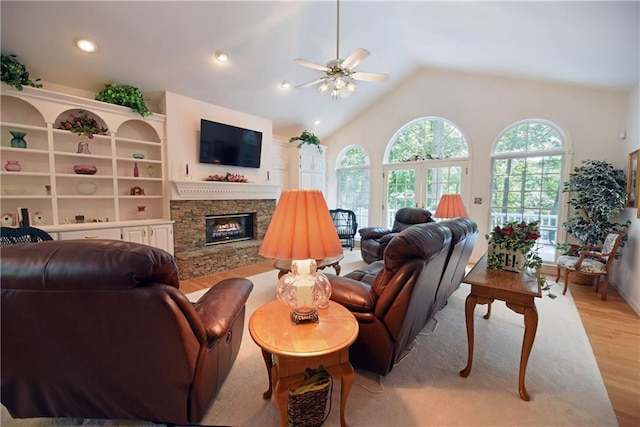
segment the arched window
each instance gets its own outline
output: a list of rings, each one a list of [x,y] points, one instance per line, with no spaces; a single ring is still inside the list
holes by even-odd
[[[366,151],[360,146],[352,145],[344,149],[339,155],[337,161],[337,181],[338,185],[337,198],[337,207],[354,211],[359,228],[368,226],[369,204],[370,172],[370,166],[369,157]]]
[[[386,182],[386,201],[385,205],[387,226],[391,226],[396,212],[400,208],[410,206],[421,206],[435,213],[441,194],[458,193],[466,200],[464,190],[469,158],[469,149],[466,138],[461,130],[451,122],[441,118],[427,117],[414,120],[401,128],[394,136],[389,145],[385,156],[386,162],[384,166]]]
[[[515,124],[506,129],[498,138],[495,144],[492,156],[491,201],[491,229],[498,225],[511,221],[539,221],[541,233],[541,237],[538,241],[539,251],[543,261],[554,262],[556,241],[560,224],[558,220],[565,146],[564,137],[558,127],[551,123],[539,120],[526,120]]]

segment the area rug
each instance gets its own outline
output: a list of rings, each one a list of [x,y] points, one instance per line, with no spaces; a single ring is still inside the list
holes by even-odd
[[[531,397],[529,402],[522,401],[518,394],[518,368],[524,328],[522,316],[511,311],[501,302],[494,303],[491,320],[482,319],[487,306],[477,306],[475,314],[475,352],[473,368],[468,378],[459,377],[459,372],[467,363],[467,342],[464,317],[464,302],[470,286],[464,284],[452,296],[443,310],[436,314],[435,328],[425,328],[405,357],[384,378],[358,369],[347,403],[346,420],[352,426],[616,426],[617,421],[570,292],[553,300],[546,297],[537,300],[539,324],[527,371],[526,384]],[[262,400],[262,394],[267,388],[267,374],[260,350],[245,329],[239,355],[227,379],[202,423],[208,426],[280,426],[280,419],[273,400]],[[250,277],[255,286],[247,304],[248,317],[257,307],[274,298],[277,272],[271,271]],[[64,425],[70,420],[12,420],[3,407],[1,426]],[[336,380],[333,389],[330,414],[324,426],[340,426],[339,411],[340,381]],[[83,425],[121,425],[144,426],[153,424],[99,420],[85,420]],[[363,262],[344,260],[343,274],[359,266]],[[195,301],[206,290],[187,295]]]

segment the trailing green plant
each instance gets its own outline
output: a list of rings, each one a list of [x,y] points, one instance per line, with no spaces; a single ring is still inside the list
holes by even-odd
[[[96,100],[122,106],[126,106],[137,112],[144,117],[148,116],[152,114],[146,105],[145,101],[142,94],[138,88],[130,85],[120,85],[116,83],[105,84],[105,88],[95,96]]]
[[[320,153],[322,153],[322,149],[320,145],[320,141],[318,137],[314,134],[310,132],[305,129],[300,136],[290,138],[289,142],[293,143],[294,142],[298,141],[297,148],[301,148],[304,145],[315,145]]]
[[[581,245],[591,245],[598,246],[602,244],[607,234],[612,231],[619,231],[624,232],[629,225],[629,220],[626,224],[609,221],[617,214],[625,209],[626,195],[626,177],[624,171],[604,161],[592,160],[585,160],[570,173],[569,180],[563,183],[562,193],[569,193],[568,204],[574,209],[562,225],[568,233],[578,240]],[[566,250],[568,244],[558,244],[559,249]]]
[[[29,73],[24,65],[18,60],[16,55],[12,54],[1,54],[1,80],[11,86],[20,91],[23,91],[23,85],[32,87],[41,88],[43,84],[35,83],[41,80],[39,78],[34,81],[30,79]]]

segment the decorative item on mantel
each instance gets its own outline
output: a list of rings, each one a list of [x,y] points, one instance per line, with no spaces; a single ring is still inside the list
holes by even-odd
[[[227,172],[224,176],[218,174],[210,175],[206,178],[206,181],[227,182],[241,182],[245,183],[249,181],[242,175],[238,174],[232,174]]]
[[[28,147],[24,138],[27,134],[25,132],[15,131],[9,131],[12,136],[10,143],[12,148],[21,148],[25,149]]]
[[[488,251],[487,264],[488,268],[493,269],[515,272],[527,272],[528,268],[538,270],[542,268],[542,260],[535,245],[537,240],[540,236],[538,220],[529,223],[522,221],[513,221],[505,223],[502,227],[497,225],[490,233],[485,235],[488,241]],[[543,274],[537,271],[538,279],[543,289],[551,299],[557,297],[550,292],[551,285],[547,282]]]

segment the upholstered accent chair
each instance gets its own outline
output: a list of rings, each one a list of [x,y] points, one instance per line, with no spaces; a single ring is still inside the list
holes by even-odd
[[[563,272],[564,284],[563,295],[566,294],[568,286],[570,274],[577,273],[595,277],[594,285],[594,290],[597,292],[600,284],[600,279],[603,278],[601,294],[601,299],[605,301],[609,283],[609,274],[611,270],[611,266],[623,237],[623,233],[613,232],[607,235],[602,246],[592,246],[570,245],[569,254],[565,255],[559,257],[557,263],[557,272],[556,283]]]
[[[358,226],[355,214],[353,211],[339,208],[330,210],[330,214],[342,245],[353,251],[355,244],[355,236]]]
[[[0,246],[4,246],[22,243],[30,243],[53,240],[49,234],[43,230],[33,227],[25,226],[27,227],[20,227],[16,228],[8,227],[0,227]]]

